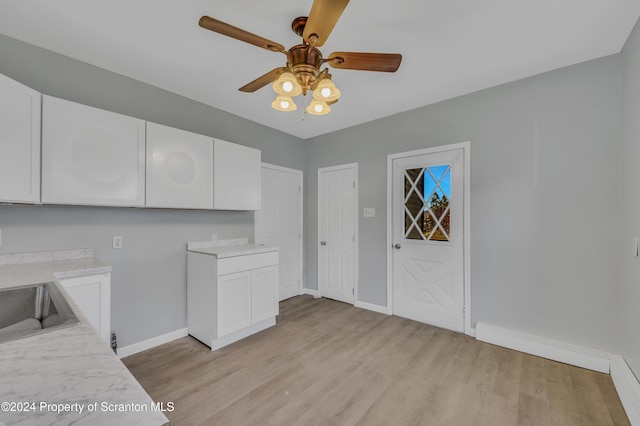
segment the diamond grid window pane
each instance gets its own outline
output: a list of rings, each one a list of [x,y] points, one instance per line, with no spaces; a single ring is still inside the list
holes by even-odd
[[[450,195],[450,165],[440,165],[425,168],[405,169],[405,238],[410,239],[436,241],[449,241],[450,229],[450,209],[449,205]]]
[[[411,239],[424,240],[424,235],[422,228],[422,216],[424,209],[424,198],[423,194],[424,188],[424,169],[418,168],[416,169],[409,169],[405,170],[405,196],[404,200],[405,214],[405,239]]]

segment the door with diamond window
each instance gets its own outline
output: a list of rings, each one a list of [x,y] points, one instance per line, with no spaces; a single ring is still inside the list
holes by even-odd
[[[463,230],[464,153],[463,148],[445,151],[395,158],[392,165],[393,277],[393,314],[437,326],[460,332],[464,330],[464,263]]]

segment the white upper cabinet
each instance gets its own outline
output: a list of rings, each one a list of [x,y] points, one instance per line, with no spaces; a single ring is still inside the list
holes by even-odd
[[[40,134],[41,112],[41,94],[5,76],[0,74],[0,202],[40,203]]]
[[[138,119],[43,95],[42,164],[42,203],[123,206],[145,206],[145,122]]]
[[[261,151],[256,149],[221,140],[215,138],[214,143],[214,209],[225,210],[260,210],[261,206]]]
[[[213,209],[213,138],[153,123],[147,122],[146,164],[146,206],[151,207],[205,209]]]

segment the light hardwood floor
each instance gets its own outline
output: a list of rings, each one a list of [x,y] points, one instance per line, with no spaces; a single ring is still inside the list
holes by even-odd
[[[397,317],[383,315],[326,299],[298,296],[281,303],[276,326],[215,352],[189,336],[123,359],[125,364],[155,401],[173,402],[176,410],[165,413],[173,425],[499,425],[629,425],[628,421],[609,376],[480,342],[470,337]]]

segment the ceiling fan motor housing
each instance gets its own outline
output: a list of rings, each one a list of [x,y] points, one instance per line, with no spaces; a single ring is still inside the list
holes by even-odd
[[[297,77],[305,95],[313,83],[318,77],[320,73],[320,67],[322,63],[322,54],[318,49],[310,45],[305,44],[302,44],[291,47],[287,53],[289,65],[293,72]]]

